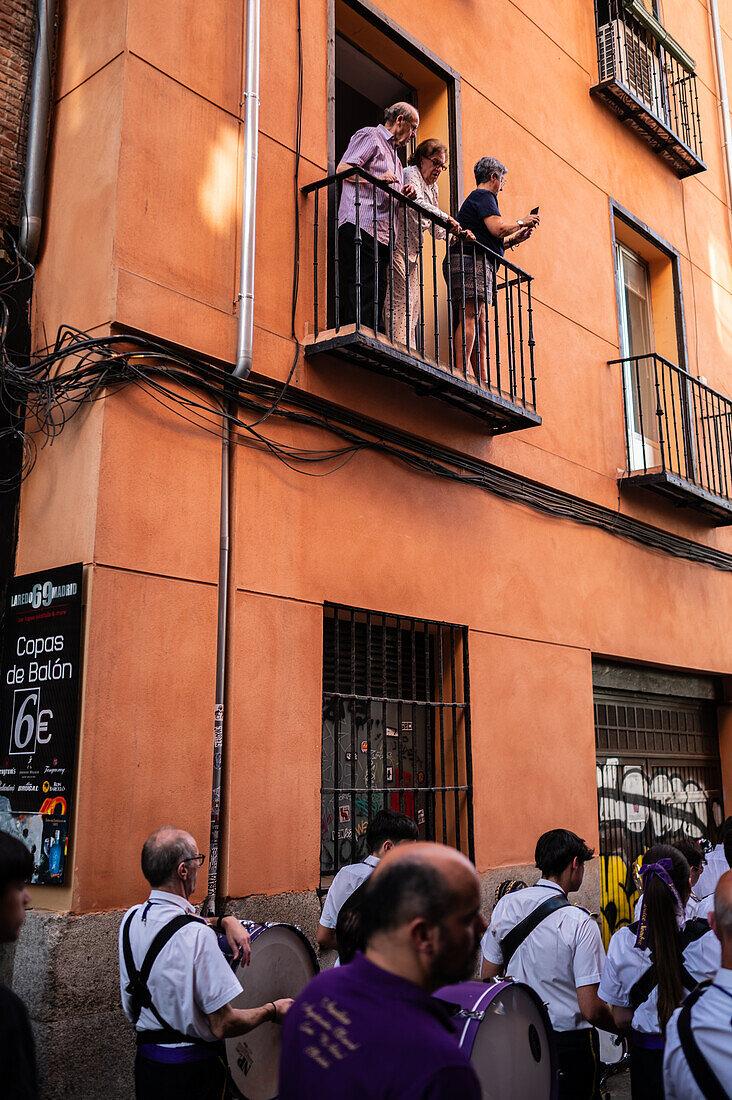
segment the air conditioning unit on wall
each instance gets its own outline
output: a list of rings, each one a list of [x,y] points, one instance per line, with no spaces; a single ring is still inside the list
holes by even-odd
[[[660,60],[634,28],[620,20],[615,20],[599,28],[598,35],[600,80],[615,79],[631,90],[639,100],[661,120],[666,121],[667,110],[663,93],[661,66]]]

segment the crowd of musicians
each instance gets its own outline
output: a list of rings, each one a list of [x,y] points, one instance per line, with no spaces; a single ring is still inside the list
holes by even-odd
[[[558,1057],[558,1100],[597,1100],[600,1095],[599,1028],[628,1043],[632,1100],[731,1100],[732,1080],[732,817],[721,828],[721,841],[710,854],[689,840],[649,848],[640,867],[642,890],[635,922],[614,932],[605,955],[597,917],[572,901],[593,853],[579,836],[563,828],[543,833],[536,845],[537,882],[502,882],[488,923],[483,919],[479,876],[469,859],[448,846],[419,842],[416,823],[405,815],[381,809],[368,824],[366,860],[338,871],[327,894],[316,936],[322,950],[337,948],[340,963],[317,974],[298,995],[245,1009],[234,1006],[246,983],[234,975],[230,956],[244,969],[250,961],[250,935],[235,917],[201,918],[191,901],[204,857],[190,833],[169,826],[159,829],[143,844],[141,864],[151,889],[148,898],[125,914],[118,937],[123,1011],[136,1031],[135,1087],[137,1100],[223,1100],[231,1094],[224,1039],[245,1035],[267,1023],[281,1024],[280,1100],[342,1100],[347,1097],[404,1100],[478,1100],[484,1094],[469,1053],[459,1046],[453,1011],[434,991],[475,978],[509,978],[532,989],[546,1008]],[[32,1036],[23,1004],[10,990],[0,985],[0,1078],[6,1098],[32,1100],[37,1096]],[[0,832],[0,943],[18,939],[28,901],[31,854],[18,839]]]

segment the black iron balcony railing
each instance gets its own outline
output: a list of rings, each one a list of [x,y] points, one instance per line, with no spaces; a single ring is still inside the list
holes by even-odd
[[[719,525],[732,523],[732,401],[656,353],[612,361],[612,365],[621,365],[623,373],[623,392],[626,428],[627,473],[620,483],[643,486],[704,514]]]
[[[305,343],[306,356],[332,355],[404,381],[421,393],[433,395],[480,417],[492,433],[512,431],[542,423],[537,413],[531,276],[472,240],[457,240],[446,220],[362,169],[354,168],[303,187],[303,194],[312,197],[313,299],[312,331]]]
[[[590,93],[602,99],[662,157],[670,164],[679,177],[684,177],[704,170],[698,98],[694,62],[683,49],[663,28],[640,0],[595,0],[599,81]]]

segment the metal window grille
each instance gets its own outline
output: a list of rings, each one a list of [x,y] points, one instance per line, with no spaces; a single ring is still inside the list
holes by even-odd
[[[684,835],[690,839],[715,841],[723,813],[720,764],[716,723],[716,705],[696,700],[594,690],[597,761],[598,808],[600,831],[602,933],[606,943],[617,928],[632,922],[638,890],[633,868],[639,856],[655,843],[673,843]]]
[[[369,819],[382,807],[406,813],[417,821],[421,839],[445,842],[474,857],[467,628],[349,608],[325,605],[324,616],[321,862],[321,891],[341,866],[363,859],[367,854],[365,834]]]

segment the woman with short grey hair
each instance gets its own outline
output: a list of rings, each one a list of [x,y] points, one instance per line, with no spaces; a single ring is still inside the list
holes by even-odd
[[[445,275],[451,290],[453,325],[455,332],[453,370],[460,370],[461,365],[466,377],[472,365],[479,386],[487,381],[486,302],[492,296],[494,263],[474,244],[460,240],[453,243],[445,260]],[[464,201],[458,213],[457,220],[463,228],[472,232],[476,241],[492,254],[502,259],[506,247],[512,248],[528,239],[540,221],[538,214],[528,214],[514,222],[506,221],[499,211],[498,196],[505,184],[508,169],[494,157],[482,157],[474,166],[476,187]]]

